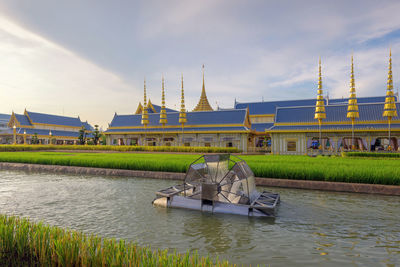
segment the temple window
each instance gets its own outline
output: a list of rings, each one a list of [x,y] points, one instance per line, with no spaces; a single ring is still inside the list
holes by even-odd
[[[290,152],[295,152],[297,151],[296,146],[297,146],[297,142],[295,141],[287,141],[287,151]]]

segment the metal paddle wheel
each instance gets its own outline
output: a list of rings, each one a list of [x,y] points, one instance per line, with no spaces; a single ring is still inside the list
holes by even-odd
[[[279,194],[277,194],[265,191],[260,193],[256,189],[254,175],[250,168],[245,161],[236,156],[225,154],[217,154],[213,155],[204,155],[192,163],[189,167],[185,177],[184,183],[161,190],[156,193],[156,199],[152,202],[156,206],[191,209],[214,213],[226,213],[253,216],[275,216],[275,212],[280,199]]]

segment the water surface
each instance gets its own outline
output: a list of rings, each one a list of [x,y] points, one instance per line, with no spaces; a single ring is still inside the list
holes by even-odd
[[[240,264],[269,264],[273,266],[308,266],[312,265],[327,266],[362,266],[369,265],[388,266],[400,264],[400,197],[326,192],[319,191],[270,188],[270,190],[280,193],[282,199],[276,219],[252,218],[237,216],[204,214],[196,211],[154,208],[151,204],[156,190],[175,184],[174,181],[150,179],[78,176],[42,173],[30,173],[11,171],[0,171],[0,212],[27,217],[54,225],[70,228],[107,237],[121,238],[154,248],[166,248],[183,252],[197,249],[201,255],[209,254]]]

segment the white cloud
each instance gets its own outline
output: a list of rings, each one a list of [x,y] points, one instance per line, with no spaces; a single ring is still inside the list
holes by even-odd
[[[105,127],[112,117],[115,111],[133,112],[135,105],[129,98],[140,92],[116,75],[95,65],[60,46],[49,41],[15,24],[4,17],[0,17],[0,56],[1,60],[0,69],[0,95],[2,102],[1,112],[10,114],[12,110],[21,113],[26,108],[33,111],[57,114],[64,114],[68,116],[80,116],[82,120],[87,120],[93,124],[99,124]]]
[[[10,13],[12,18],[37,31],[44,33],[47,39],[14,25],[0,26],[0,56],[8,62],[0,68],[0,83],[8,88],[19,89],[19,97],[9,107],[22,109],[26,102],[46,112],[61,112],[61,104],[68,114],[86,114],[91,121],[110,121],[114,112],[127,113],[134,111],[138,101],[142,96],[142,74],[147,76],[149,95],[153,103],[160,103],[161,71],[166,75],[167,105],[172,108],[179,108],[180,88],[180,73],[184,71],[186,106],[190,111],[197,103],[201,89],[201,64],[206,63],[206,89],[211,104],[216,107],[215,102],[224,107],[231,107],[235,97],[240,101],[268,100],[306,98],[315,97],[316,89],[318,56],[322,56],[324,87],[331,97],[348,96],[349,71],[351,50],[355,53],[357,96],[384,95],[389,43],[393,48],[394,74],[396,88],[400,77],[399,39],[385,40],[381,46],[367,44],[373,39],[381,38],[400,27],[400,19],[397,15],[400,5],[397,1],[377,3],[373,1],[308,1],[304,2],[282,1],[243,2],[239,1],[151,1],[136,7],[124,6],[124,10],[132,11],[132,20],[116,17],[111,14],[120,14],[118,7],[112,4],[108,6],[113,12],[106,13],[112,23],[109,29],[94,31],[84,16],[72,25],[84,27],[81,32],[90,32],[97,36],[96,41],[114,42],[92,54],[80,47],[98,47],[92,44],[80,43],[79,35],[67,31],[69,35],[57,40],[61,45],[75,48],[74,53],[56,45],[57,37],[54,31],[64,27],[65,16],[53,27],[48,26],[51,17],[38,18],[37,13],[26,15],[18,5]],[[81,14],[89,13],[90,21],[106,19],[98,9],[86,10],[81,6]],[[102,53],[118,53],[113,62],[107,62],[106,57],[98,59]],[[115,75],[111,70],[114,63],[123,74]],[[84,94],[84,101],[77,101],[73,95]],[[129,85],[121,77],[131,80],[139,89]],[[88,61],[102,62],[103,69]],[[53,10],[42,4],[42,9],[49,13]],[[127,43],[133,46],[122,49],[120,45]],[[71,10],[62,11],[68,15]],[[29,99],[21,100],[27,94]]]

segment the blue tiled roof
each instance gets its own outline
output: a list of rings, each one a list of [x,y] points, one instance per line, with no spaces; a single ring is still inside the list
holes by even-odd
[[[219,126],[230,124],[244,124],[246,116],[246,109],[235,109],[237,110],[215,111],[207,111],[191,112],[187,112],[187,123],[184,125],[206,125],[213,124]],[[141,114],[137,114],[133,115],[115,115],[111,123],[110,127],[138,126],[142,126],[141,123]],[[179,112],[167,113],[168,126],[180,126],[179,119]],[[160,114],[152,113],[154,114],[149,114],[149,122],[148,126],[162,126],[159,124]]]
[[[246,131],[250,130],[248,128],[243,126],[233,127],[222,127],[217,126],[213,127],[196,127],[184,128],[184,133],[199,132],[216,131]],[[146,132],[158,132],[163,131],[167,133],[168,132],[181,132],[181,128],[165,128],[164,130],[160,127],[158,128],[148,128],[147,127]],[[121,132],[143,132],[144,130],[143,128],[140,128],[136,129],[109,129],[105,131],[106,133]]]
[[[14,114],[17,120],[20,124],[22,126],[32,126],[32,125],[29,120],[25,115],[15,114]]]
[[[276,108],[281,107],[296,107],[311,106],[315,106],[316,99],[304,99],[300,100],[292,100],[280,101],[258,102],[241,103],[237,102],[235,104],[235,109],[243,109],[249,107],[250,115],[257,114],[275,114]],[[378,96],[376,97],[358,97],[357,102],[361,104],[364,103],[385,103],[385,96]],[[338,99],[329,99],[328,104],[331,105],[343,104],[347,104],[349,98],[340,98]],[[326,99],[324,99],[325,105],[327,104]]]
[[[161,110],[161,106],[153,104],[152,104],[156,112],[154,113],[160,113]],[[166,107],[166,111],[167,113],[172,112],[179,112],[176,110],[170,109]]]
[[[313,122],[317,122],[314,118],[315,106],[310,106],[308,107],[295,107],[277,108],[277,114],[275,120],[276,123],[292,123]],[[381,116],[384,108],[384,104],[359,104],[359,117],[356,121],[382,121],[387,120]],[[323,120],[324,122],[351,121],[351,119],[347,118],[347,105],[330,105],[325,107],[326,111],[326,119]],[[397,103],[397,112],[400,116],[400,105]],[[397,119],[400,117],[396,117],[393,119]]]
[[[93,125],[92,127],[87,121],[85,122],[84,123],[83,121],[82,126],[84,126],[87,131],[94,131]]]
[[[278,107],[299,106],[306,106],[315,105],[316,99],[305,99],[303,100],[297,100],[277,101],[263,102],[241,103],[237,102],[235,105],[235,109],[244,109],[248,107],[250,115],[257,114],[275,114],[276,108]]]
[[[17,128],[16,130],[17,134],[23,134],[25,130],[27,135],[33,135],[35,134],[45,136],[49,136],[50,131],[48,130],[41,129],[25,128],[21,127],[23,128]],[[79,132],[67,131],[51,130],[52,136],[55,137],[74,137],[78,138],[79,136]],[[8,129],[6,132],[6,133],[13,134],[13,130],[12,129]],[[92,136],[91,135],[87,135],[88,138]]]
[[[277,125],[279,126],[274,126],[269,130],[274,131],[283,131],[287,130],[306,131],[318,131],[320,126],[316,125]],[[367,131],[372,129],[386,131],[388,130],[388,124],[386,123],[380,123],[376,124],[356,124],[354,125],[354,129],[359,130],[365,130]],[[322,130],[349,130],[349,132],[352,128],[352,124],[342,124],[324,125],[324,123],[321,127]],[[400,124],[396,123],[392,124],[391,123],[391,128],[394,129],[400,129]]]
[[[272,127],[274,123],[252,123],[251,126],[252,130],[254,130],[258,132],[265,132],[265,130],[270,128]]]
[[[82,123],[79,118],[68,117],[55,115],[40,113],[33,112],[27,111],[29,117],[32,121],[34,123],[50,124],[55,125],[70,126],[77,127],[81,127]]]
[[[377,96],[375,97],[359,97],[358,96],[357,101],[359,104],[364,103],[384,103],[385,101],[385,96]],[[328,105],[343,104],[347,104],[348,102],[348,98],[340,98],[338,99],[329,99],[328,103],[330,104]]]
[[[5,122],[9,122],[11,115],[7,114],[0,114],[0,121]]]

